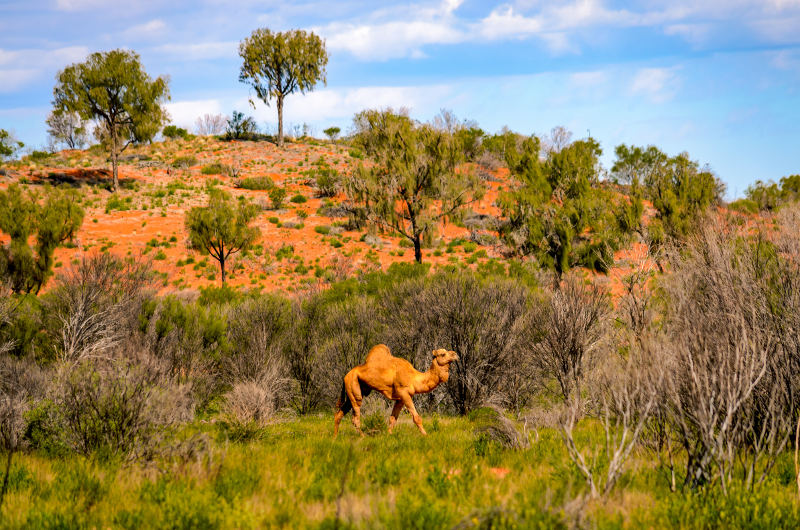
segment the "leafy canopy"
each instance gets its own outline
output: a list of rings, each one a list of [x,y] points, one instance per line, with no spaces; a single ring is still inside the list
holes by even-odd
[[[347,194],[362,207],[358,213],[377,226],[402,235],[414,244],[416,261],[421,262],[421,245],[435,236],[437,225],[446,220],[458,217],[465,205],[482,197],[483,190],[475,174],[457,166],[464,160],[461,145],[451,133],[426,124],[418,124],[405,115],[389,111],[368,110],[357,114],[354,120],[356,132],[354,144],[363,150],[371,160],[369,164],[359,163],[346,184]]]
[[[612,174],[617,181],[635,184],[642,183],[645,196],[652,202],[657,214],[648,228],[650,242],[657,247],[668,238],[681,238],[692,232],[697,225],[697,219],[712,205],[720,201],[725,188],[709,169],[702,168],[685,153],[670,157],[654,146],[642,147],[627,146],[623,144],[616,148],[617,159],[612,167]]]
[[[239,77],[240,81],[251,86],[259,99],[269,106],[270,99],[275,99],[278,107],[279,127],[278,143],[283,145],[283,101],[286,96],[294,92],[307,93],[320,81],[325,82],[326,68],[328,57],[324,42],[321,38],[312,32],[297,30],[282,32],[273,32],[265,27],[256,30],[239,44],[239,54],[243,60]]]
[[[3,129],[0,129],[0,162],[6,158],[12,156],[25,145],[22,142],[15,139],[11,133]]]
[[[604,188],[599,181],[599,157],[603,152],[594,138],[576,141],[557,150],[550,150],[545,160],[540,157],[540,140],[534,135],[519,142],[513,133],[507,132],[495,138],[498,146],[504,153],[512,176],[518,182],[515,188],[501,196],[501,206],[509,221],[501,230],[502,237],[523,256],[533,255],[542,267],[554,270],[559,276],[574,266],[582,266],[605,273],[613,263],[613,251],[619,248],[629,233],[638,228],[642,210],[641,197],[625,198]]]
[[[220,190],[212,190],[208,205],[204,207],[194,207],[186,214],[185,223],[190,239],[190,247],[201,252],[209,255],[219,263],[222,283],[224,284],[226,275],[225,265],[228,258],[232,255],[249,248],[260,235],[259,229],[250,225],[258,213],[258,208],[241,197],[239,200],[234,199],[227,193]]]
[[[10,236],[10,241],[0,248],[0,275],[8,280],[13,291],[17,293],[38,292],[52,273],[53,255],[56,248],[74,237],[83,222],[84,212],[78,203],[79,199],[75,191],[46,187],[42,193],[31,191],[26,192],[17,184],[13,184],[5,191],[0,191],[0,231]]]
[[[55,112],[77,113],[83,120],[98,120],[102,141],[110,151],[114,172],[114,186],[118,189],[117,160],[120,153],[132,143],[140,143],[152,140],[167,121],[168,114],[161,104],[169,98],[168,82],[165,77],[151,78],[143,69],[138,54],[132,51],[119,49],[106,52],[97,52],[90,55],[85,62],[70,65],[58,74],[53,103]]]

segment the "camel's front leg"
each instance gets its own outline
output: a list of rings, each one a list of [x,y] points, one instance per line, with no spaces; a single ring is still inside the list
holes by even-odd
[[[413,401],[410,395],[404,394],[402,397],[402,401],[411,414],[414,422],[423,436],[427,434],[422,424],[421,416],[417,413]]]
[[[394,405],[390,418],[388,432],[391,434],[404,404],[402,400],[397,400]]]

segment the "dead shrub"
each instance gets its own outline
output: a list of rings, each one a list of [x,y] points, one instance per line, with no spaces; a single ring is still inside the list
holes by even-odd
[[[495,442],[508,449],[524,449],[530,446],[529,440],[526,432],[520,432],[514,422],[505,416],[502,410],[493,406],[488,406],[475,410],[470,415],[470,419],[476,424],[473,430],[476,435],[485,437]]]
[[[507,377],[519,359],[519,340],[529,300],[529,291],[515,282],[498,280],[482,280],[468,273],[438,275],[427,279],[407,282],[396,287],[383,300],[388,343],[395,354],[411,360],[424,371],[430,366],[432,349],[445,348],[455,350],[459,356],[459,361],[451,365],[450,380],[443,386],[451,404],[459,414],[464,414],[487,403],[504,401],[505,397],[513,394],[516,379]],[[435,400],[441,391],[437,390],[428,395]]]
[[[283,366],[282,355],[289,327],[290,306],[288,302],[276,296],[266,295],[245,302],[231,309],[228,315],[228,340],[230,344],[229,352],[222,360],[222,375],[228,383],[234,385],[238,382],[251,381],[261,381],[269,371],[277,369],[282,372]]]
[[[136,458],[151,458],[160,438],[168,427],[192,419],[194,409],[187,386],[175,385],[149,366],[132,361],[128,355],[106,360],[88,360],[60,365],[57,377],[49,396],[53,406],[49,410],[47,431],[67,447],[86,455],[96,451]]]
[[[603,444],[594,444],[583,448],[578,445],[574,436],[574,428],[583,415],[585,406],[579,391],[571,394],[564,404],[559,421],[559,431],[571,460],[585,478],[592,498],[609,494],[622,474],[627,460],[645,429],[659,394],[652,391],[659,386],[662,372],[655,368],[653,359],[638,352],[632,352],[627,359],[611,353],[591,376],[591,382],[586,383],[590,412],[601,422],[605,436]],[[596,455],[604,451],[607,456],[607,464],[598,467]],[[588,455],[595,455],[590,461]]]
[[[136,329],[138,313],[151,285],[149,268],[144,264],[132,261],[124,261],[104,252],[88,257],[84,257],[79,265],[58,277],[53,291],[46,296],[45,305],[47,331],[54,346],[56,358],[62,361],[72,361],[91,356],[103,355],[116,346]]]
[[[344,377],[349,370],[365,361],[367,352],[375,345],[383,342],[383,330],[378,317],[380,306],[373,298],[357,297],[328,305],[319,323],[316,340],[318,353],[313,377],[315,386],[319,389],[324,403],[334,405],[340,394]]]
[[[568,276],[562,286],[553,292],[544,308],[544,314],[536,320],[542,328],[540,332],[534,327],[534,333],[528,333],[526,346],[531,362],[544,377],[555,379],[558,383],[562,395],[566,401],[579,389],[584,375],[592,366],[594,353],[598,348],[609,325],[608,318],[611,308],[607,295],[597,287],[588,285],[575,276]]]
[[[777,457],[789,442],[796,416],[798,356],[797,334],[800,330],[800,286],[795,265],[780,256],[774,245],[759,237],[752,239],[739,237],[724,226],[712,222],[701,229],[681,253],[672,256],[671,265],[674,271],[664,289],[669,303],[665,326],[668,356],[663,364],[672,367],[667,377],[670,425],[688,457],[684,485],[695,487],[717,481],[726,494],[737,469],[741,469],[744,487],[751,488],[765,480]]]

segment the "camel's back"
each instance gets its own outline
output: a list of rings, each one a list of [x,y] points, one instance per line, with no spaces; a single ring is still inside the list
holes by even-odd
[[[363,366],[378,364],[383,365],[389,365],[394,357],[392,356],[388,347],[383,344],[379,344],[370,349]]]

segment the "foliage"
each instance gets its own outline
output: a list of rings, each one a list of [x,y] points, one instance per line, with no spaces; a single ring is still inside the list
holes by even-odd
[[[752,185],[748,187],[745,193],[748,200],[755,204],[757,210],[762,210],[771,211],[776,210],[784,204],[788,202],[793,202],[800,198],[800,175],[793,175],[781,178],[778,184],[772,181],[766,182],[758,180]]]
[[[266,176],[262,176],[258,177],[250,177],[238,179],[233,183],[236,188],[251,190],[257,190],[261,191],[266,190],[271,190],[275,188],[275,185],[271,178]]]
[[[509,221],[501,230],[501,235],[520,255],[534,255],[541,266],[555,271],[559,277],[573,266],[581,266],[606,273],[613,264],[613,252],[619,248],[629,233],[637,226],[642,207],[639,198],[631,197],[631,208],[621,220],[617,219],[616,212],[623,211],[626,200],[599,186],[598,157],[602,152],[597,142],[591,138],[574,142],[558,151],[551,150],[543,162],[540,158],[540,140],[534,136],[524,140],[518,150],[510,138],[506,139],[506,160],[512,175],[519,184],[501,197],[502,208]]]
[[[174,139],[180,138],[183,139],[187,139],[191,136],[185,128],[181,128],[174,125],[167,125],[162,131],[162,133],[165,138]]]
[[[82,149],[88,142],[88,127],[89,123],[83,120],[79,114],[75,112],[51,111],[46,120],[48,127],[48,133],[50,137],[57,141],[65,144],[68,149]]]
[[[251,139],[257,131],[257,126],[255,120],[250,116],[245,116],[244,113],[233,110],[231,117],[227,120],[226,131],[226,137],[229,139]]]
[[[670,158],[654,146],[643,148],[622,144],[615,149],[617,159],[612,168],[612,174],[617,181],[635,186],[642,185],[644,189],[644,194],[652,203],[658,213],[649,230],[650,243],[657,247],[663,243],[665,238],[683,238],[692,232],[697,225],[697,221],[711,205],[720,203],[725,188],[709,169],[699,167],[698,163],[691,160],[686,152]]]
[[[389,111],[366,110],[356,115],[354,122],[357,133],[353,142],[365,151],[374,163],[367,165],[360,162],[345,183],[346,193],[362,208],[362,212],[370,222],[382,229],[398,233],[413,243],[415,261],[422,262],[422,245],[434,238],[438,223],[458,218],[465,205],[482,197],[483,190],[475,176],[457,165],[463,160],[463,154],[458,143],[450,133],[426,124],[416,124],[408,116]]]
[[[0,230],[9,236],[10,241],[0,247],[0,275],[9,282],[14,293],[37,293],[52,273],[53,255],[56,248],[73,238],[82,224],[84,213],[78,202],[78,197],[75,191],[46,187],[41,194],[33,191],[24,192],[19,185],[13,184],[5,191],[0,191]]]
[[[20,149],[24,147],[24,144],[20,141],[16,140],[11,133],[3,129],[0,129],[0,161],[14,156],[15,153]]]
[[[327,128],[322,132],[333,142],[335,142],[341,131],[341,129],[337,126],[333,126],[331,127]]]
[[[119,49],[108,52],[93,53],[84,62],[71,65],[58,73],[53,102],[55,112],[77,113],[83,120],[97,120],[104,141],[111,153],[115,191],[119,189],[118,174],[118,160],[120,153],[133,143],[140,143],[151,140],[158,132],[168,117],[162,104],[169,96],[166,77],[159,77],[154,80],[143,70],[139,56],[135,52]]]
[[[226,276],[225,264],[230,256],[244,250],[248,249],[260,234],[258,228],[250,226],[258,211],[257,207],[242,198],[235,200],[227,193],[216,190],[210,194],[208,206],[203,207],[193,207],[186,215],[185,223],[189,235],[191,248],[208,254],[219,263],[222,283],[224,284]]]
[[[325,70],[328,60],[323,40],[314,33],[301,30],[292,30],[284,32],[274,32],[264,27],[256,30],[239,44],[239,54],[243,61],[240,71],[240,81],[249,85],[255,90],[257,97],[267,104],[275,98],[278,111],[278,145],[283,147],[283,104],[286,96],[294,92],[307,93],[320,81],[325,82]]]
[[[269,197],[272,204],[272,208],[276,210],[281,208],[288,192],[287,192],[286,188],[276,186],[272,186],[269,192]]]

